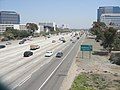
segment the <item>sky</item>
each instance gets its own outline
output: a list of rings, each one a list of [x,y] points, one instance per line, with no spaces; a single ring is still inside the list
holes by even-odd
[[[9,11],[7,10],[15,11],[20,14],[21,23],[34,22],[34,23],[43,22],[54,22],[59,25],[66,24],[68,27],[73,28],[90,28],[92,24],[93,21],[96,21],[97,17],[97,9],[101,6],[120,6],[120,0],[0,0],[0,11]]]

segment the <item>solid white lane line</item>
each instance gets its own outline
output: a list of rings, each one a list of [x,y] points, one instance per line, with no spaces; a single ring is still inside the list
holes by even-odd
[[[13,64],[12,66],[14,66]]]
[[[41,89],[51,77],[60,66],[65,59],[73,49],[78,42],[71,48],[71,49],[63,59],[60,63],[49,76],[43,83],[39,88],[38,90],[42,90]]]
[[[14,85],[16,86],[11,89],[14,89],[18,86],[20,86],[26,82],[26,81],[30,79],[33,73],[34,73],[41,67],[48,63],[49,62],[46,63],[42,65],[37,69],[32,72],[30,72],[32,73],[28,76],[18,84],[16,85]],[[65,47],[60,50],[63,50],[68,46],[70,45],[66,45]],[[51,57],[52,60],[53,57],[55,56]],[[63,46],[62,45],[62,47],[63,47]],[[60,48],[59,47],[59,49],[60,49]]]
[[[50,75],[43,83],[39,88],[38,90],[42,90],[41,89],[47,82],[55,72],[60,66],[63,62],[65,59],[73,49],[76,45],[78,43],[77,41],[68,53],[63,59],[60,63],[54,70]]]

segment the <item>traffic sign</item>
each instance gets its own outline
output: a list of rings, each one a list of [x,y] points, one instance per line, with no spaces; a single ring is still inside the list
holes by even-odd
[[[81,51],[92,51],[93,47],[92,49],[92,45],[81,45]]]

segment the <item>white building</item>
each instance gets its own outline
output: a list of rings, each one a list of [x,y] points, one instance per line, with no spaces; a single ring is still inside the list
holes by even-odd
[[[120,14],[102,14],[100,18],[100,21],[105,23],[108,27],[120,28]]]
[[[5,32],[7,27],[9,27],[20,30],[27,30],[26,25],[27,24],[0,24],[0,33],[1,33]]]
[[[53,22],[48,22],[42,23],[42,22],[38,24],[38,27],[40,27],[40,30],[43,31],[44,31],[47,26],[48,28],[47,29],[50,27],[54,29],[55,32],[56,28],[56,24]]]

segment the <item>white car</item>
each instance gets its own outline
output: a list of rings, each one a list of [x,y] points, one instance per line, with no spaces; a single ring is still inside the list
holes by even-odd
[[[45,57],[51,57],[53,54],[53,52],[51,51],[47,51],[45,55]]]
[[[11,42],[7,42],[6,45],[11,45],[12,43]]]

